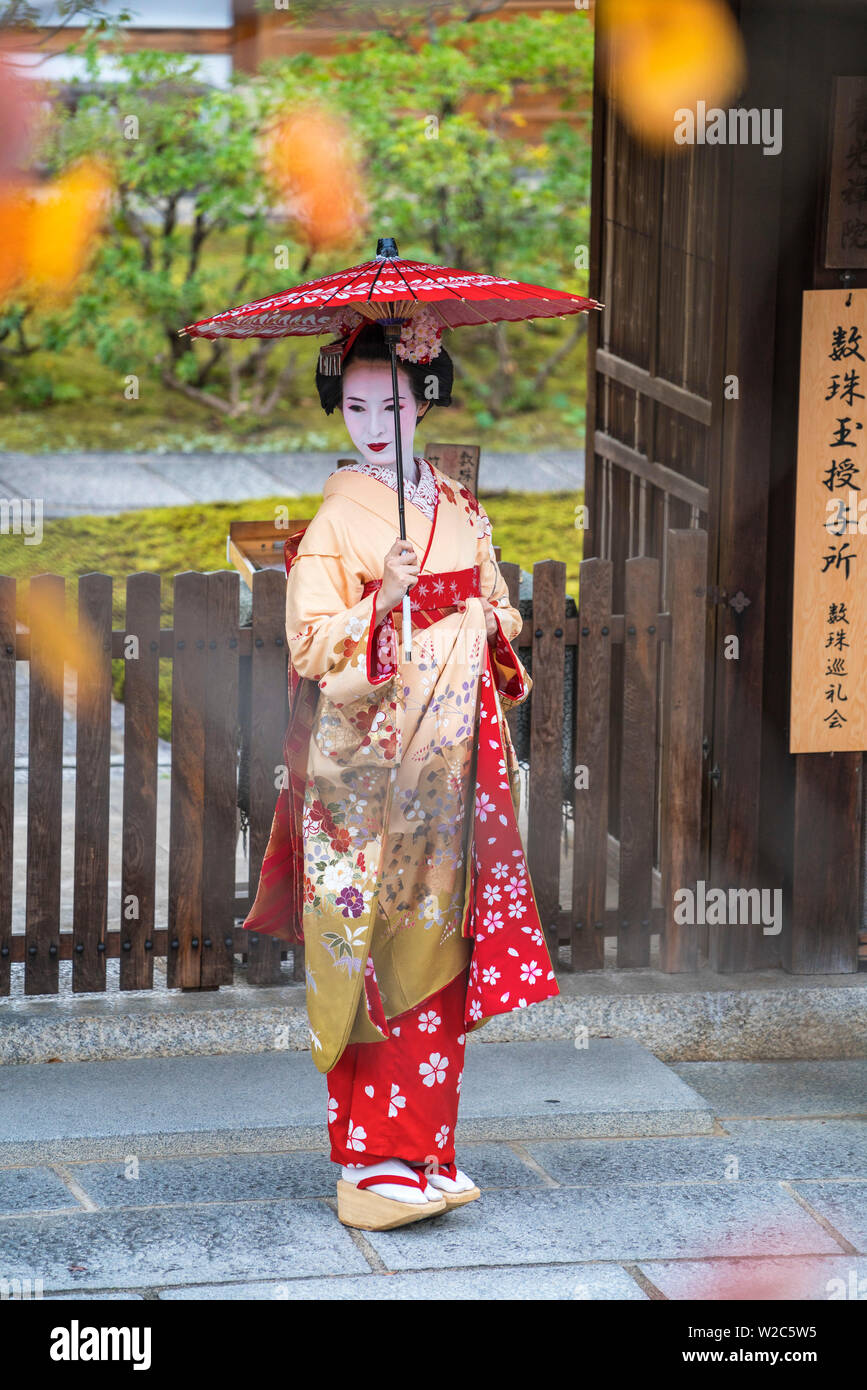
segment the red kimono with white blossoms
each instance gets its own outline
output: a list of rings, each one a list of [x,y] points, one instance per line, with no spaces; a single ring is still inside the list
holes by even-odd
[[[334,1161],[371,1163],[383,1156],[450,1164],[466,1032],[491,1017],[558,994],[517,827],[517,765],[503,712],[527,698],[531,683],[510,642],[522,626],[494,557],[489,520],[475,497],[420,459],[418,484],[406,486],[407,533],[422,563],[413,593],[413,662],[398,664],[394,615],[376,627],[374,606],[384,558],[397,530],[393,471],[366,465],[347,466],[327,479],[321,508],[302,536],[287,547],[287,633],[292,664],[292,714],[285,746],[287,785],[280,794],[256,898],[244,927],[305,943],[312,1057],[327,1077]],[[481,594],[496,607],[496,642],[487,640]]]

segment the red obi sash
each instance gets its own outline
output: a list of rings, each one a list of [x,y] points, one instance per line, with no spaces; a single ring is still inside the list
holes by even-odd
[[[410,591],[410,606],[412,612],[449,609],[467,598],[481,596],[480,571],[478,565],[466,569],[435,574],[421,574],[415,585]],[[363,598],[380,588],[383,580],[367,581],[362,591]]]

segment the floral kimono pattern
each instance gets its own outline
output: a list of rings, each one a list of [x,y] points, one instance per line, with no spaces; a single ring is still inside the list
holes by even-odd
[[[321,507],[295,547],[287,580],[286,627],[294,678],[293,716],[304,735],[286,743],[290,787],[280,794],[256,899],[244,926],[292,940],[300,908],[307,969],[307,1000],[313,1061],[325,1073],[335,1066],[348,1044],[383,1041],[390,1036],[389,1023],[466,973],[466,1026],[558,994],[517,829],[517,766],[503,712],[527,698],[531,683],[509,642],[522,626],[494,557],[489,519],[475,497],[423,461],[437,487],[433,518],[408,505],[407,533],[421,560],[419,580],[412,590],[413,661],[399,665],[394,615],[375,625],[375,600],[384,557],[397,530],[394,493],[376,477],[348,467],[330,475]],[[481,594],[497,608],[497,642],[487,641]]]

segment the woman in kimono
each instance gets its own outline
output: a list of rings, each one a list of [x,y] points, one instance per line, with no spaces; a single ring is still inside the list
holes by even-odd
[[[348,310],[339,340],[321,352],[316,384],[326,414],[340,407],[361,462],[342,467],[326,480],[322,504],[311,523],[287,545],[286,629],[291,661],[291,716],[284,752],[287,768],[247,929],[295,941],[302,919],[311,1046],[314,1063],[326,1075],[332,1162],[341,1166],[337,1212],[344,1225],[387,1230],[477,1199],[480,1189],[455,1164],[454,1138],[467,1032],[491,1017],[558,994],[518,833],[516,760],[503,713],[527,698],[531,682],[510,644],[522,626],[496,562],[489,520],[474,495],[413,453],[415,426],[432,404],[449,405],[453,368],[432,318],[424,310],[401,330],[398,378],[407,540],[395,539],[398,513],[391,372],[382,328]],[[409,591],[412,608],[412,662],[399,662],[397,637],[403,597]]]

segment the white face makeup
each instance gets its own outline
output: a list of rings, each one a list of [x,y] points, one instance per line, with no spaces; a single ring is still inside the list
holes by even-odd
[[[391,369],[389,363],[356,361],[350,363],[342,378],[342,412],[350,438],[364,460],[394,467],[396,463]],[[419,407],[412,393],[407,373],[398,367],[399,411],[400,415],[402,455],[407,474],[411,476],[415,432]]]

